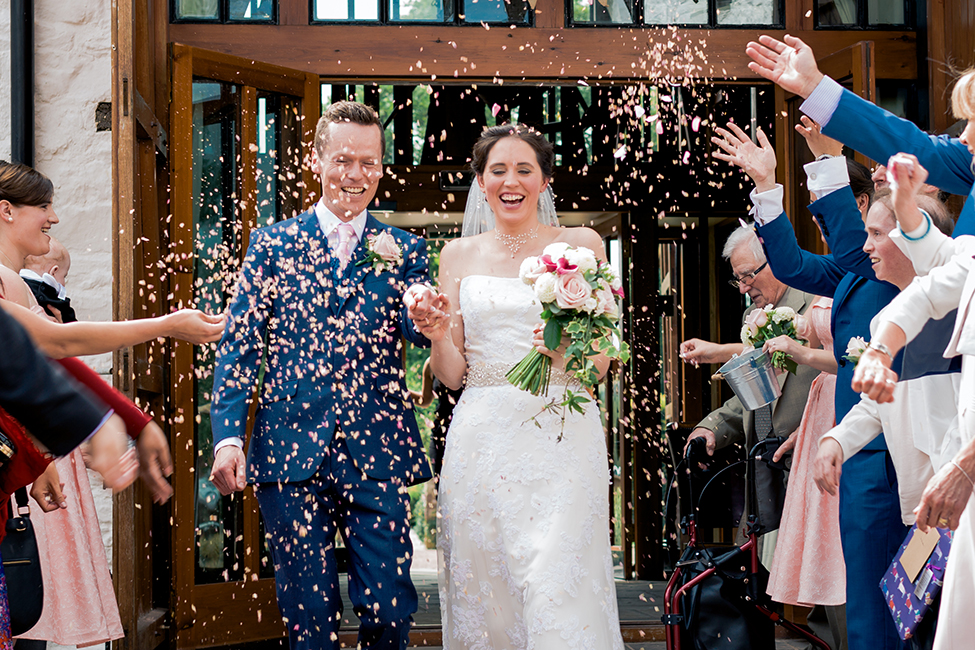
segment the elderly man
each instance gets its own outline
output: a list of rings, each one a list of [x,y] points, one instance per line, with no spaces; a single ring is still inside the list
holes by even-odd
[[[706,439],[707,454],[712,455],[715,450],[744,440],[749,448],[774,430],[778,435],[788,435],[798,428],[806,402],[810,386],[818,371],[806,366],[800,366],[795,376],[784,372],[778,379],[782,388],[782,396],[770,405],[754,412],[746,411],[735,396],[697,425],[688,438],[688,443],[698,437]],[[725,244],[722,255],[731,264],[734,274],[732,284],[750,297],[752,304],[744,313],[743,318],[754,309],[770,305],[789,307],[802,314],[814,300],[815,295],[792,289],[776,279],[768,265],[762,246],[752,228],[740,227],[733,232]]]

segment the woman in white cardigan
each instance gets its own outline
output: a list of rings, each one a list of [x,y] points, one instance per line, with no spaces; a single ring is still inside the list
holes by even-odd
[[[919,268],[937,263],[952,255],[944,265],[931,269],[928,275],[918,278],[879,315],[876,332],[857,366],[852,387],[880,403],[892,401],[897,375],[889,369],[892,356],[917,335],[929,319],[943,317],[954,309],[958,309],[954,330],[944,353],[946,357],[962,355],[962,373],[958,407],[959,423],[963,446],[928,483],[916,512],[918,525],[923,531],[931,526],[948,527],[956,530],[943,588],[935,650],[971,649],[975,631],[975,619],[970,612],[975,598],[975,506],[970,505],[975,498],[975,350],[975,264],[975,237],[960,237],[952,242],[937,236],[928,218],[917,210],[914,195],[927,174],[913,159],[907,164],[895,164],[892,171],[896,187],[895,207],[909,254]],[[960,139],[975,156],[975,70],[971,70],[959,79],[953,92],[952,101],[954,115],[969,121]]]

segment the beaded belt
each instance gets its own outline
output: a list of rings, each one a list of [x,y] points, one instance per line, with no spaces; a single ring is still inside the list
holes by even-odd
[[[465,381],[467,388],[509,385],[506,375],[515,365],[502,362],[497,363],[477,363],[469,365]],[[550,386],[579,385],[578,380],[569,374],[560,369],[552,368]]]

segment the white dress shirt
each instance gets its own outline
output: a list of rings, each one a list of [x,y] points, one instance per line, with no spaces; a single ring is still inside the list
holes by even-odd
[[[807,177],[807,187],[817,198],[821,198],[850,184],[849,175],[845,156],[836,156],[808,163],[804,167]],[[774,189],[763,192],[757,192],[754,188],[750,194],[750,200],[753,206],[750,214],[760,226],[764,226],[780,216],[784,212],[783,203],[783,188],[782,184],[776,184]]]

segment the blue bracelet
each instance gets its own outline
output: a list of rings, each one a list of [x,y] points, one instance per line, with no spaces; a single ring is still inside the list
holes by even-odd
[[[919,208],[919,210],[925,218],[927,223],[927,227],[924,233],[917,237],[910,237],[898,226],[899,229],[903,238],[909,241],[918,241],[926,237],[930,232],[932,224],[932,220],[929,214],[924,210]]]

